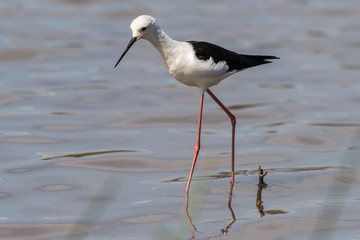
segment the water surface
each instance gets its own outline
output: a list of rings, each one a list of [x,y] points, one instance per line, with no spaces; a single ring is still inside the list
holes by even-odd
[[[0,143],[2,148],[0,178],[0,232],[4,239],[270,239],[358,239],[360,222],[358,211],[359,199],[359,102],[359,71],[358,54],[360,46],[360,3],[356,0],[336,1],[332,0],[221,1],[113,1],[55,0],[11,1],[0,2],[0,27],[2,34],[0,42]],[[236,181],[232,190],[230,183],[230,159],[231,127],[226,115],[209,97],[205,96],[202,147],[188,200],[184,193],[196,138],[199,91],[176,82],[166,70],[159,55],[151,45],[144,41],[138,41],[114,71],[113,67],[131,37],[129,25],[133,18],[144,13],[154,16],[171,37],[180,40],[205,40],[242,53],[274,55],[280,57],[276,62],[241,72],[230,77],[211,89],[237,117],[236,154]],[[266,188],[258,187],[258,166],[269,172],[265,177]]]

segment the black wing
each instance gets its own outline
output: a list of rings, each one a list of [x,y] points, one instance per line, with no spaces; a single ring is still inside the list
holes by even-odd
[[[274,56],[250,55],[238,54],[238,53],[231,51],[214,44],[206,42],[188,41],[194,48],[195,54],[198,59],[206,61],[211,57],[214,61],[216,63],[223,61],[225,61],[229,67],[228,71],[238,71],[255,66],[264,64],[271,63],[271,61],[267,61],[267,59],[279,59]]]

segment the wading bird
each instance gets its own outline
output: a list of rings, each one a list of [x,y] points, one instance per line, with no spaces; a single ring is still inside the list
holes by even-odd
[[[234,184],[234,156],[235,132],[236,118],[221,102],[210,90],[209,87],[216,85],[222,80],[237,72],[241,71],[248,68],[264,64],[271,63],[268,59],[278,59],[274,56],[250,55],[240,54],[233,52],[211,43],[206,42],[194,41],[181,42],[171,39],[160,27],[157,23],[155,18],[147,15],[141,15],[133,20],[130,26],[132,33],[132,37],[125,50],[117,62],[115,68],[123,58],[133,44],[140,39],[147,39],[159,52],[167,68],[174,78],[180,82],[189,86],[194,86],[198,87],[201,93],[198,126],[197,142],[194,148],[194,155],[186,189],[186,193],[188,193],[193,173],[200,148],[200,142],[203,102],[204,98],[204,93],[207,92],[229,117],[232,125],[232,154],[231,158],[232,164],[232,184]]]

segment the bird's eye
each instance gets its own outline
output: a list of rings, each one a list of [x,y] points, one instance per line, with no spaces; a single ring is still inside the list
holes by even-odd
[[[148,27],[145,27],[141,28],[141,31],[145,31],[147,28]]]

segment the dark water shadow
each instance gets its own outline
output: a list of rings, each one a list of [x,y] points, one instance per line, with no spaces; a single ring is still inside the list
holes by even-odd
[[[322,171],[332,169],[346,169],[346,167],[340,166],[318,166],[314,167],[310,167],[290,168],[270,168],[266,170],[273,172],[271,173],[280,173],[301,172],[318,171]],[[215,174],[201,176],[197,176],[193,177],[192,181],[205,181],[215,179],[222,179],[231,178],[231,172],[219,172]],[[235,170],[235,175],[242,176],[248,176],[258,174],[258,170],[237,170],[236,172]],[[187,181],[187,177],[179,177],[177,178],[176,178],[164,181],[165,182],[183,182]]]
[[[262,107],[266,106],[275,105],[279,103],[255,103],[253,104],[237,104],[229,106],[228,105],[228,109],[233,110],[239,110],[251,108]]]
[[[109,151],[104,151],[88,152],[78,153],[62,155],[51,157],[43,158],[40,160],[51,160],[61,158],[78,158],[90,156],[106,154],[117,153],[123,153],[136,152],[140,152],[137,150],[107,150]]]

